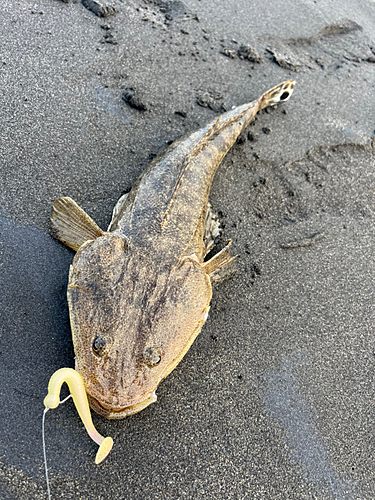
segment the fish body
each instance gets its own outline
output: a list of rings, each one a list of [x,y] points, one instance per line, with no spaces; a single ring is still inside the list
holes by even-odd
[[[90,406],[98,413],[110,419],[119,419],[141,410],[156,400],[155,391],[159,384],[178,364],[191,346],[206,320],[212,295],[211,280],[235,259],[230,254],[230,243],[207,262],[205,258],[212,245],[215,231],[208,204],[209,191],[217,168],[241,132],[261,109],[288,99],[293,91],[294,80],[289,80],[268,91],[257,100],[229,111],[200,129],[181,138],[155,159],[143,173],[128,195],[121,197],[114,209],[112,220],[106,232],[102,231],[88,215],[70,198],[60,198],[55,201],[51,217],[51,231],[53,236],[77,251],[70,269],[67,294],[77,370],[83,378]]]

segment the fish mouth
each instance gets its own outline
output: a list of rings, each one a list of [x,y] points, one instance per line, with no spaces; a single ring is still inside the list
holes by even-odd
[[[93,396],[87,392],[87,395],[90,407],[97,413],[103,416],[108,419],[121,419],[139,412],[141,411],[149,405],[157,401],[157,397],[155,391],[153,393],[147,396],[143,399],[133,404],[129,404],[125,406],[113,405],[108,404],[97,398]]]
[[[126,401],[126,404],[121,404],[120,398],[109,398],[104,396],[98,391],[85,384],[85,388],[90,408],[100,415],[108,419],[121,419],[139,412],[151,404],[157,401],[157,396],[155,390],[147,395],[144,395],[140,398],[135,399],[132,401]],[[75,361],[75,370],[79,373],[77,358]]]

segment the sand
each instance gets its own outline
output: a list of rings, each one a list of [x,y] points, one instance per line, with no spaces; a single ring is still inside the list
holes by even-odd
[[[67,273],[74,253],[49,236],[49,214],[55,197],[71,196],[105,229],[116,200],[129,190],[148,163],[173,141],[236,105],[251,101],[279,82],[292,78],[297,81],[294,96],[282,106],[261,113],[223,161],[212,187],[211,202],[223,228],[221,241],[231,238],[238,257],[237,274],[215,287],[210,316],[199,337],[178,367],[158,388],[158,401],[137,415],[115,422],[92,415],[99,432],[114,437],[114,450],[99,467],[94,464],[96,447],[86,434],[71,401],[46,415],[46,436],[52,498],[90,499],[286,499],[373,499],[375,495],[374,381],[375,209],[375,2],[329,1],[214,1],[108,0],[65,3],[60,0],[3,0],[0,9],[0,198],[0,309],[1,313],[0,376],[0,499],[47,499],[41,443],[41,418],[49,377],[58,367],[75,366],[66,298]]]

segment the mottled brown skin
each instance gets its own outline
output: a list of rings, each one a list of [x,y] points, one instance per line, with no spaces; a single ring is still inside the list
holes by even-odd
[[[121,418],[139,411],[156,400],[155,391],[159,384],[176,366],[190,347],[206,320],[212,295],[210,276],[233,260],[227,248],[207,262],[203,262],[207,251],[204,232],[209,192],[216,169],[241,132],[261,108],[289,99],[295,82],[289,80],[267,92],[259,100],[228,112],[199,130],[175,142],[146,169],[126,199],[120,199],[107,233],[103,233],[83,211],[69,197],[56,200],[51,218],[54,236],[78,251],[69,272],[68,298],[77,370],[83,377],[91,408],[108,418]],[[74,221],[70,222],[70,212]]]
[[[123,240],[115,234],[108,234],[86,244],[78,252],[73,262],[69,277],[68,296],[76,357],[78,370],[84,379],[91,406],[99,413],[116,418],[124,416],[124,407],[127,415],[139,410],[137,406],[150,398],[161,380],[171,371],[179,360],[181,353],[186,351],[204,323],[211,296],[211,287],[209,278],[199,264],[193,260],[187,259],[181,266],[168,268],[137,247],[130,247],[129,253],[125,253]],[[99,334],[105,346],[98,357],[91,347]],[[152,366],[152,352],[157,349],[160,354]],[[91,354],[87,356],[87,346],[90,346]],[[151,352],[147,353],[147,348],[151,348]]]

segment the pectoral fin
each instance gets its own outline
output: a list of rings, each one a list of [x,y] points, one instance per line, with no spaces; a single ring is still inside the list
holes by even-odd
[[[230,252],[230,248],[232,243],[231,240],[228,240],[225,247],[219,252],[210,259],[208,261],[204,262],[202,266],[206,273],[209,275],[212,282],[216,282],[225,279],[231,275],[235,271],[233,264],[237,257],[238,256],[232,256]]]
[[[68,197],[63,197],[55,200],[52,210],[50,221],[50,232],[52,236],[62,242],[69,247],[76,251],[84,243],[89,240],[93,240],[105,234],[88,214],[81,208],[78,205],[75,201]]]

